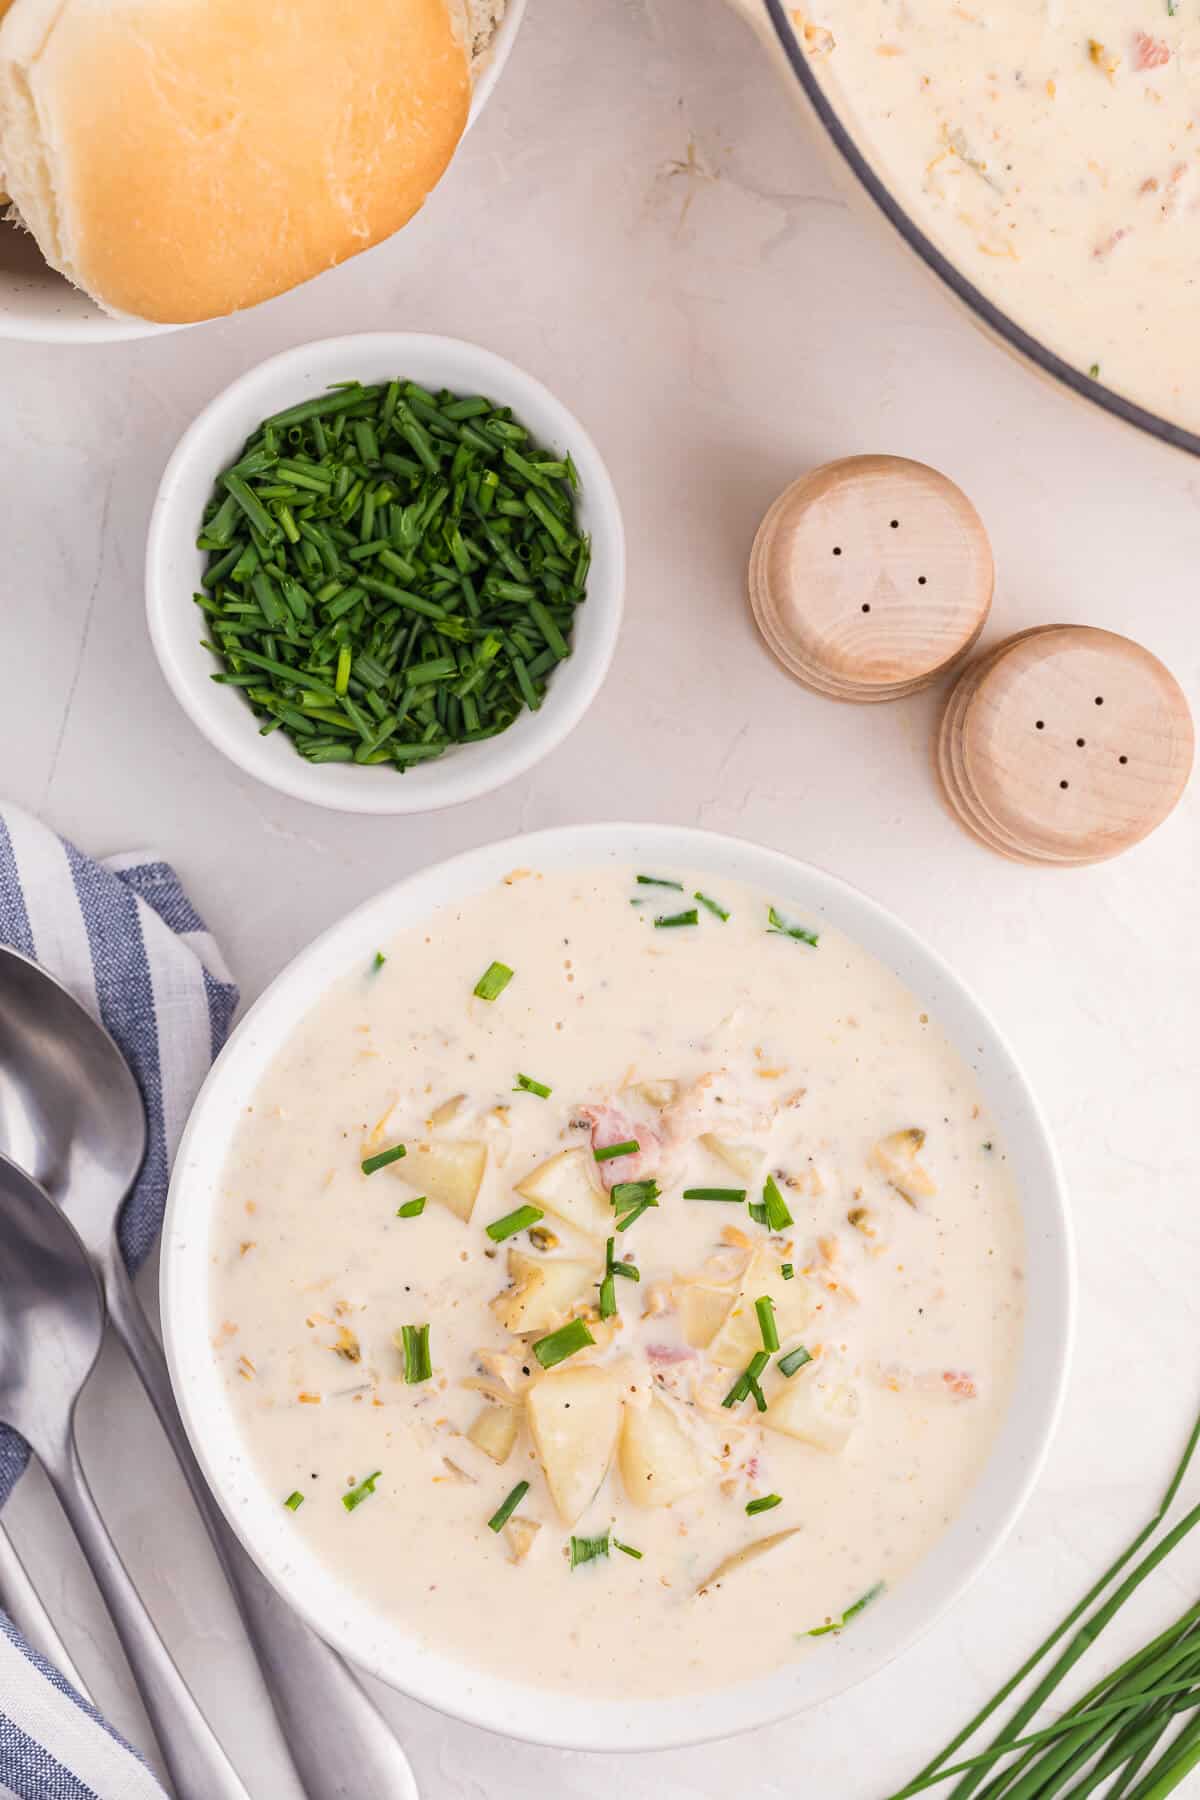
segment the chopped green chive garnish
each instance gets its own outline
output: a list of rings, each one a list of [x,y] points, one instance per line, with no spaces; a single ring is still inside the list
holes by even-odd
[[[753,1394],[757,1410],[763,1413],[766,1409],[766,1402],[759,1385],[759,1378],[768,1365],[770,1359],[767,1351],[758,1351],[751,1359],[745,1371],[739,1376],[722,1401],[722,1407],[731,1408]]]
[[[732,1203],[743,1203],[746,1198],[746,1189],[711,1187],[685,1189],[682,1196],[684,1200]]]
[[[429,1344],[429,1324],[417,1326],[402,1326],[402,1345],[404,1361],[404,1379],[407,1384],[417,1384],[431,1378],[432,1372]]]
[[[753,1516],[773,1509],[783,1503],[780,1494],[771,1493],[748,1502],[745,1508],[747,1514]]]
[[[618,1311],[614,1276],[610,1270],[602,1280],[599,1286],[599,1313],[602,1320],[614,1317]]]
[[[374,972],[378,972],[385,964],[387,959],[384,953],[376,951],[373,961],[372,967]]]
[[[793,1219],[773,1175],[769,1175],[764,1185],[763,1196],[767,1223],[771,1231],[778,1232],[793,1224]]]
[[[284,1503],[285,1507],[293,1512],[297,1511],[304,1502],[305,1496],[298,1490],[294,1490],[287,1498]]]
[[[545,1099],[551,1096],[552,1088],[524,1074],[518,1074],[513,1092],[524,1091]]]
[[[408,1218],[419,1217],[425,1209],[427,1198],[423,1196],[407,1202],[400,1206],[397,1210],[396,1216],[400,1218]]]
[[[723,922],[728,921],[731,914],[716,901],[702,892],[698,891],[694,893],[693,898],[706,908],[710,912]]]
[[[640,1282],[640,1273],[637,1267],[631,1260],[623,1259],[616,1259],[612,1261],[608,1272],[615,1276],[621,1276],[632,1280],[636,1282]]]
[[[217,480],[196,540],[206,563],[196,600],[203,611],[214,680],[241,690],[260,730],[281,730],[306,761],[405,769],[442,755],[451,745],[488,740],[543,704],[555,669],[569,655],[577,610],[586,595],[591,546],[580,528],[571,459],[542,449],[506,407],[479,396],[456,397],[399,378],[374,384],[349,383],[264,420]]]
[[[677,881],[640,874],[636,878],[638,885],[663,888],[683,892],[683,884]]]
[[[640,1145],[636,1139],[630,1139],[620,1143],[594,1150],[594,1158],[596,1162],[601,1163],[631,1154],[637,1153],[640,1149]]]
[[[834,1620],[800,1635],[811,1637],[817,1637],[842,1629],[884,1592],[886,1584],[882,1581],[877,1583],[849,1607],[838,1620]]]
[[[381,1477],[382,1471],[376,1470],[359,1484],[342,1495],[342,1504],[347,1511],[351,1512],[361,1505],[365,1499],[374,1493],[377,1480]]]
[[[672,915],[659,915],[654,920],[654,928],[669,928],[693,926],[698,925],[698,912],[695,907]]]
[[[379,1170],[392,1164],[406,1156],[406,1145],[398,1144],[390,1148],[366,1159],[361,1162],[361,1170],[364,1175],[370,1175]]]
[[[982,1149],[986,1152],[990,1152],[994,1149],[993,1142],[989,1140],[984,1142],[982,1145]]]
[[[489,1002],[494,1002],[513,978],[513,970],[502,963],[493,961],[473,989],[475,996]]]
[[[531,1205],[526,1204],[486,1226],[486,1233],[492,1241],[498,1243],[538,1223],[545,1216],[543,1211]]]
[[[769,907],[768,933],[782,935],[813,947],[818,946],[819,938],[817,933],[787,921],[774,907]]]
[[[765,1204],[761,1202],[750,1202],[748,1209],[751,1220],[757,1224],[767,1225],[767,1209]]]
[[[1093,379],[1099,378],[1100,370],[1100,364],[1095,362],[1090,365],[1088,372],[1089,376]],[[1168,14],[1172,16],[1174,15],[1176,8],[1172,0],[1168,0]]]
[[[610,1197],[615,1211],[620,1212],[635,1204],[655,1204],[662,1193],[655,1179],[649,1178],[640,1180],[615,1183],[610,1191]]]
[[[794,1268],[791,1262],[786,1262],[781,1265],[780,1273],[783,1280],[788,1281],[794,1279]]]
[[[515,1485],[495,1512],[487,1522],[489,1529],[496,1533],[501,1530],[529,1490],[529,1481],[522,1480]]]
[[[778,1358],[778,1366],[784,1376],[791,1377],[801,1368],[813,1361],[812,1355],[802,1345]]]
[[[657,1200],[642,1200],[634,1206],[619,1219],[616,1224],[616,1231],[623,1232],[632,1227],[647,1210],[657,1206]]]
[[[614,1538],[612,1542],[614,1548],[624,1554],[634,1559],[639,1560],[643,1558],[643,1552]]]
[[[533,1352],[543,1369],[549,1370],[595,1342],[583,1319],[575,1319],[533,1343]]]
[[[769,1352],[778,1350],[780,1342],[774,1312],[774,1303],[770,1296],[763,1296],[755,1301],[755,1309],[759,1324],[764,1349]]]
[[[600,1557],[608,1557],[610,1549],[610,1533],[607,1532],[601,1536],[591,1538],[570,1536],[570,1569],[574,1569]]]

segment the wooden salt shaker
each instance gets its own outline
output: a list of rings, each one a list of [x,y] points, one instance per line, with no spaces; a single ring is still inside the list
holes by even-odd
[[[925,687],[972,646],[988,617],[994,583],[993,553],[980,518],[964,494],[944,476],[923,464],[891,456],[863,455],[829,463],[794,482],[770,507],[755,538],[749,569],[749,604],[764,640],[785,669],[806,686],[840,701],[874,703],[899,698]]]
[[[982,843],[1013,860],[1071,866],[1103,861],[1135,845],[1167,817],[1183,793],[1193,761],[1194,731],[1187,700],[1174,677],[1152,653],[1123,636],[1090,627],[1057,625],[1023,632],[994,648],[963,672],[947,703],[936,740],[936,767],[952,812]]]

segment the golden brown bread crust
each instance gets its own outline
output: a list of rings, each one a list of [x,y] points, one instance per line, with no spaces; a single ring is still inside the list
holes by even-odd
[[[95,0],[66,0],[23,71],[53,194],[54,219],[38,217],[38,197],[21,193],[18,157],[7,158],[13,195],[52,261],[109,309],[165,323],[223,315],[281,292],[394,233],[419,207],[449,162],[466,122],[470,97],[469,57],[448,0]],[[27,0],[17,0],[10,29]]]

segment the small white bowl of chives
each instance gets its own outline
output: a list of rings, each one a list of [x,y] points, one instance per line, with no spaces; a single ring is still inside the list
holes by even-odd
[[[428,811],[476,798],[521,774],[556,747],[587,711],[610,665],[622,614],[625,556],[620,507],[604,462],[581,424],[539,381],[498,355],[463,341],[422,334],[380,333],[321,340],[259,364],[216,397],[185,432],[165,469],[151,518],[145,568],[151,638],[168,685],[202,734],[243,770],[281,792],[333,810],[390,815]]]

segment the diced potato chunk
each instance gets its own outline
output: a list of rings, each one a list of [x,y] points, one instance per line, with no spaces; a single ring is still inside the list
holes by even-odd
[[[509,1258],[509,1268],[516,1284],[503,1292],[492,1303],[493,1313],[504,1329],[517,1334],[553,1330],[567,1319],[574,1308],[592,1298],[598,1281],[598,1272],[586,1261],[563,1258],[530,1258],[513,1251]]]
[[[647,1507],[667,1507],[695,1490],[704,1480],[704,1467],[696,1448],[668,1405],[655,1395],[645,1406],[626,1405],[620,1445],[620,1468],[627,1495],[634,1504]]]
[[[464,1221],[469,1221],[482,1182],[487,1160],[487,1145],[476,1141],[458,1140],[434,1140],[410,1146],[406,1157],[392,1166],[393,1172],[416,1191],[445,1206]]]
[[[752,1541],[723,1560],[696,1590],[696,1596],[702,1596],[719,1586],[731,1575],[792,1538],[802,1528],[791,1527]]]
[[[531,1385],[526,1406],[533,1441],[557,1510],[565,1526],[572,1527],[595,1497],[609,1469],[617,1442],[622,1410],[622,1385],[616,1376],[603,1368],[587,1366],[550,1373]]]
[[[541,1528],[538,1522],[519,1516],[509,1519],[501,1530],[509,1549],[510,1560],[515,1563],[520,1563],[526,1558]]]
[[[560,1152],[540,1165],[515,1187],[522,1198],[551,1213],[590,1236],[605,1238],[613,1228],[613,1214],[591,1177],[592,1153],[589,1149],[578,1147]]]
[[[517,1438],[519,1427],[519,1414],[517,1408],[488,1401],[483,1407],[467,1431],[467,1438],[498,1465],[502,1465],[511,1453]]]
[[[892,1133],[875,1145],[870,1157],[871,1164],[904,1199],[915,1208],[920,1200],[932,1197],[937,1192],[936,1184],[916,1159],[925,1142],[926,1133],[920,1128],[909,1128]]]
[[[714,1133],[705,1133],[700,1140],[705,1148],[748,1183],[755,1183],[761,1174],[765,1158],[765,1151],[757,1145],[731,1140]]]
[[[771,1400],[761,1422],[764,1426],[784,1433],[828,1454],[841,1454],[859,1424],[861,1407],[858,1390],[841,1376],[835,1367],[824,1368],[819,1362],[790,1378]]]
[[[708,1347],[711,1359],[721,1367],[742,1369],[762,1344],[762,1335],[754,1303],[765,1294],[773,1300],[776,1326],[782,1346],[803,1332],[813,1315],[814,1299],[810,1285],[800,1276],[785,1281],[782,1276],[780,1259],[772,1252],[765,1250],[758,1253],[746,1273],[731,1309]]]
[[[737,1287],[729,1286],[720,1287],[694,1282],[680,1288],[678,1305],[684,1338],[689,1346],[700,1349],[707,1348],[726,1319],[737,1295]]]
[[[670,1104],[679,1096],[679,1083],[673,1079],[646,1080],[638,1084],[636,1091],[647,1104],[660,1109]]]

